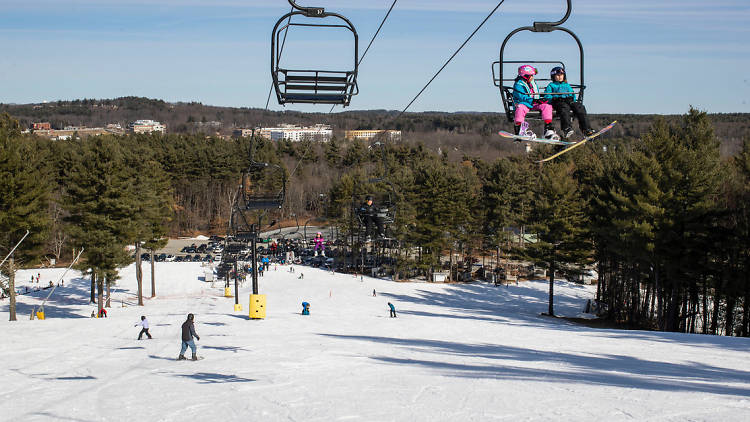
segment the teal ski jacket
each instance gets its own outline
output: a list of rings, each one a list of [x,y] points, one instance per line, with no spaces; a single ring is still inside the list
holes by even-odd
[[[571,99],[576,102],[576,96],[573,92],[572,87],[566,82],[558,82],[554,81],[549,83],[545,89],[545,93],[570,93],[570,95],[554,95],[544,96],[546,100],[551,101],[562,99]]]

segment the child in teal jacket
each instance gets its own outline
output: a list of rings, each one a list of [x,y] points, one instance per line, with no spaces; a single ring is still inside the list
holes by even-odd
[[[585,107],[582,103],[576,101],[576,97],[571,86],[567,82],[565,71],[562,67],[555,67],[551,70],[550,75],[552,82],[548,84],[545,90],[545,94],[557,94],[555,95],[545,95],[545,99],[547,99],[559,116],[561,121],[561,126],[562,132],[565,138],[570,138],[574,133],[571,122],[571,110],[579,122],[579,126],[584,135],[589,136],[595,132],[590,126]]]

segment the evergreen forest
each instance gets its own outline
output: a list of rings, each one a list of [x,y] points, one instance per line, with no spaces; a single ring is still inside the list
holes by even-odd
[[[403,275],[427,274],[443,265],[443,257],[458,249],[470,257],[499,255],[529,262],[547,270],[549,279],[572,278],[594,265],[599,274],[597,296],[608,320],[622,326],[666,331],[741,336],[750,336],[750,139],[738,128],[729,144],[731,128],[747,126],[748,119],[724,115],[719,126],[716,117],[695,109],[682,116],[638,118],[618,117],[623,123],[612,133],[542,166],[532,162],[553,152],[555,147],[539,146],[527,155],[520,144],[502,143],[489,135],[504,127],[497,115],[409,115],[393,128],[406,131],[402,142],[346,141],[339,134],[328,142],[273,142],[258,138],[229,138],[194,130],[156,134],[103,135],[54,142],[23,131],[34,108],[25,113],[0,115],[0,242],[4,257],[28,229],[30,233],[4,268],[3,289],[12,289],[14,268],[44,264],[51,258],[62,264],[85,247],[80,268],[90,273],[100,292],[116,280],[116,270],[134,260],[126,246],[136,244],[152,250],[161,246],[165,237],[226,233],[239,182],[251,159],[280,165],[289,177],[286,201],[276,217],[283,225],[302,219],[345,228],[353,205],[365,196],[391,194],[398,205],[398,219],[390,229],[406,251],[398,259],[398,269]],[[366,119],[359,114],[340,113],[340,128],[376,127],[387,122],[388,112],[372,112]],[[534,235],[534,242],[518,241],[517,231]],[[595,116],[594,124],[599,127],[613,116]]]

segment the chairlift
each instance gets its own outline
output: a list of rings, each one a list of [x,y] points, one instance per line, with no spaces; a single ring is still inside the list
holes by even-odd
[[[240,206],[243,210],[252,210],[275,209],[281,208],[284,201],[286,190],[286,173],[283,168],[275,164],[252,162],[248,169],[243,173],[240,185],[240,195],[241,199]]]
[[[375,215],[380,221],[383,226],[384,231],[387,231],[390,226],[396,222],[397,206],[395,199],[395,187],[387,180],[380,178],[372,178],[367,181],[368,184],[377,184],[381,183],[387,186],[386,191],[374,192],[368,192],[368,195],[373,196],[375,208]],[[364,201],[364,196],[358,202],[356,196],[353,201],[353,215],[355,215],[358,223],[358,237],[364,237],[365,217],[357,211]]]
[[[348,19],[337,13],[327,12],[321,7],[303,7],[296,4],[295,0],[287,0],[295,10],[288,13],[278,20],[272,31],[271,44],[271,73],[275,90],[279,104],[283,105],[287,103],[322,104],[340,105],[344,107],[349,106],[352,96],[358,93],[356,80],[358,69],[358,35],[354,26]],[[280,39],[282,32],[288,31],[292,27],[337,28],[346,29],[352,33],[354,42],[353,67],[349,69],[341,70],[301,69],[294,69],[282,67],[281,62],[283,46]],[[293,16],[304,16],[307,23],[290,22]],[[330,18],[327,23],[311,23],[309,19],[325,19]],[[283,24],[286,19],[288,23]]]
[[[506,45],[513,36],[522,31],[529,31],[535,33],[546,33],[559,30],[569,34],[576,42],[579,49],[580,71],[578,83],[570,83],[578,102],[582,102],[585,88],[584,79],[584,51],[580,40],[574,32],[560,25],[564,23],[571,14],[572,0],[567,0],[567,9],[563,18],[556,22],[534,22],[532,26],[519,27],[508,34],[502,43],[499,55],[499,60],[492,63],[493,84],[500,88],[502,101],[508,121],[513,123],[515,112],[515,104],[513,98],[513,85],[517,74],[507,75],[505,72],[505,65],[536,64],[559,66],[567,70],[564,63],[560,61],[530,60],[506,60],[505,55]],[[531,118],[538,119],[540,112],[532,111],[527,115],[527,119]],[[548,77],[535,78],[536,82],[552,80]]]

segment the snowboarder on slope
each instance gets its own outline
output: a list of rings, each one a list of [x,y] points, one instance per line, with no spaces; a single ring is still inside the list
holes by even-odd
[[[149,323],[145,316],[141,316],[141,321],[134,325],[134,326],[138,326],[138,325],[142,326],[142,330],[140,332],[138,336],[138,340],[141,340],[144,333],[147,335],[148,339],[152,339],[152,337],[149,332]]]
[[[195,337],[198,341],[200,338],[195,331],[194,324],[194,315],[191,313],[189,313],[185,322],[181,325],[182,333],[182,342],[181,351],[178,360],[186,360],[184,354],[188,346],[191,348],[192,354],[192,360],[194,361],[198,360],[197,353],[197,349],[195,344],[192,338]]]
[[[390,309],[390,317],[392,318],[397,317],[395,308],[393,304],[389,302],[388,301],[388,305]]]

